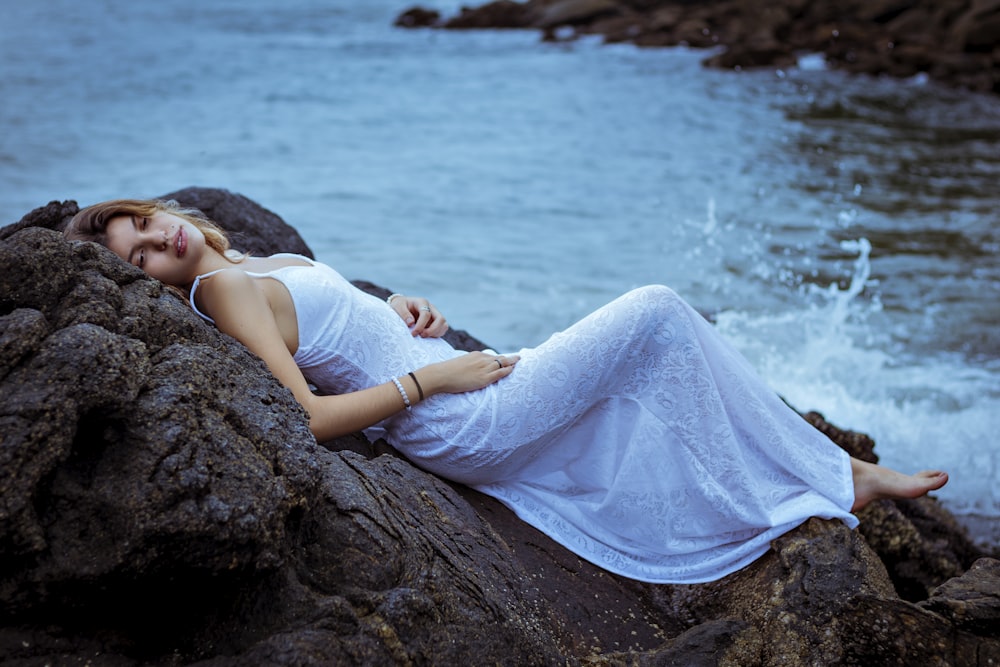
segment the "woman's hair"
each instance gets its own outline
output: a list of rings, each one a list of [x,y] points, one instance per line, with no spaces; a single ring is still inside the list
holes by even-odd
[[[239,262],[246,256],[232,249],[226,233],[197,209],[183,207],[175,200],[153,200],[119,199],[104,202],[84,208],[75,215],[64,230],[64,235],[70,240],[92,241],[107,246],[107,225],[112,219],[123,215],[127,216],[148,217],[160,211],[166,212],[184,219],[201,230],[205,237],[207,245],[217,251],[232,262]]]

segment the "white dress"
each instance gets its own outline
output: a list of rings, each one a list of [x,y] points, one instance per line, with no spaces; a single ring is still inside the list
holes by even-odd
[[[849,456],[782,402],[707,322],[668,287],[650,286],[631,291],[533,349],[524,349],[512,375],[476,392],[437,395],[380,423],[388,441],[420,467],[498,498],[524,520],[580,556],[609,571],[639,580],[658,583],[695,583],[714,580],[740,569],[766,552],[770,541],[812,517],[838,518],[853,528],[858,521],[850,512],[854,496]],[[427,364],[463,354],[441,339],[413,338],[403,320],[380,299],[360,291],[331,268],[310,260],[311,266],[288,266],[259,276],[283,282],[292,296],[298,321],[299,347],[294,357],[307,380],[327,393],[343,393],[384,383]],[[192,307],[199,279],[191,288]]]

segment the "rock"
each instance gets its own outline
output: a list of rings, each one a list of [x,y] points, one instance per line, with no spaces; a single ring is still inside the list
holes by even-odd
[[[560,0],[542,9],[538,17],[533,23],[534,27],[546,29],[561,25],[570,25],[588,21],[611,14],[617,14],[621,12],[619,4],[610,0]]]
[[[784,47],[776,41],[762,41],[755,43],[748,43],[731,47],[722,53],[709,58],[705,62],[708,66],[738,69],[766,66],[789,67],[795,65],[797,58]]]
[[[1000,4],[995,0],[847,0],[838,3],[791,0],[764,3],[754,0],[709,0],[702,2],[669,0],[532,0],[522,3],[500,0],[475,8],[463,7],[460,14],[437,24],[450,28],[540,28],[543,39],[566,39],[582,34],[599,34],[612,43],[629,42],[645,47],[685,45],[697,48],[724,48],[705,59],[705,65],[733,69],[793,66],[801,53],[822,53],[830,65],[855,73],[909,77],[922,71],[945,84],[982,92],[1000,92]]]
[[[312,257],[312,252],[295,229],[285,223],[278,216],[243,196],[223,189],[200,187],[189,187],[158,197],[164,200],[174,200],[186,207],[198,209],[225,228],[231,237],[234,247],[257,255],[278,252],[292,252]],[[73,201],[58,202],[54,201],[29,213],[20,222],[0,228],[0,241],[25,228],[40,227],[60,231],[81,208]]]
[[[456,349],[471,351],[477,351],[487,349],[488,345],[463,330],[452,328],[442,337]],[[385,300],[391,294],[391,290],[374,284],[364,280],[355,279],[351,281],[355,286],[364,291]]]
[[[861,521],[859,529],[869,545],[878,555],[887,569],[896,591],[903,599],[911,601],[924,600],[936,586],[968,569],[983,553],[975,545],[964,528],[932,498],[921,498],[916,500],[880,501],[871,504],[858,514]],[[865,434],[841,429],[829,423],[820,413],[810,412],[803,417],[852,456],[862,460],[878,463],[873,440]]]
[[[1000,657],[996,617],[1000,606],[999,565],[962,541],[949,516],[933,501],[871,504],[858,531],[816,518],[774,541],[772,551],[737,573],[709,585],[653,586],[611,575],[560,547],[490,498],[422,472],[395,454],[386,443],[368,443],[359,433],[318,447],[295,400],[246,349],[200,320],[176,294],[94,244],[66,242],[57,231],[77,206],[67,201],[41,207],[0,235],[0,484],[0,663],[123,665],[501,664],[578,665],[989,664]],[[222,226],[239,230],[263,253],[289,249],[278,244],[291,237],[278,217],[237,194],[194,188],[192,196],[209,203]],[[871,438],[839,429],[812,413],[808,419],[852,452],[874,461]]]
[[[403,12],[396,20],[394,24],[398,27],[410,28],[438,26],[440,18],[440,12],[433,10],[428,10],[417,7]]]
[[[511,29],[526,28],[531,26],[536,17],[536,13],[533,7],[511,0],[495,0],[475,9],[463,6],[459,15],[445,21],[441,26],[448,29],[498,28],[503,29]]]
[[[971,2],[967,9],[956,17],[949,31],[949,43],[959,50],[972,52],[976,51],[991,52],[1000,42],[1000,3],[995,0],[982,0],[977,2]]]
[[[554,664],[558,658],[545,610],[534,603],[528,583],[496,535],[447,485],[390,455],[370,460],[348,451],[334,453],[317,446],[294,399],[243,346],[205,324],[174,294],[95,244],[66,242],[58,232],[31,226],[7,235],[0,244],[2,361],[0,552],[1,661],[81,660],[96,664],[120,664],[131,661],[182,664],[216,656],[216,664],[305,664],[320,652],[320,662],[386,664],[425,654],[469,664],[484,656],[528,664]]]
[[[997,592],[1000,588],[1000,560],[985,558],[975,562],[969,570],[937,587],[926,601],[920,603],[919,606],[949,619],[959,630],[971,632],[993,638],[1000,638],[1000,600],[997,596]]]
[[[312,252],[295,229],[285,223],[278,216],[245,197],[222,189],[198,187],[190,187],[161,196],[160,199],[172,199],[187,207],[195,208],[205,213],[207,217],[223,227],[229,234],[235,248],[258,255],[270,255],[280,251],[300,254],[313,258]]]
[[[911,9],[916,3],[911,0],[874,0],[860,7],[856,15],[858,19],[865,22],[884,23],[888,23],[901,14]]]
[[[53,201],[28,213],[19,222],[0,228],[0,241],[23,229],[39,226],[55,230],[62,230],[79,210],[76,202],[69,201],[63,202]]]

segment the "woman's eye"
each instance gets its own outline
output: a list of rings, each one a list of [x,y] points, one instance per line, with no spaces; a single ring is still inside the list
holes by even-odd
[[[138,256],[138,261],[137,265],[139,268],[143,268],[145,258],[144,253],[144,251],[140,251],[139,255]]]
[[[144,217],[141,220],[141,225],[143,230],[145,230],[148,224],[148,218]]]

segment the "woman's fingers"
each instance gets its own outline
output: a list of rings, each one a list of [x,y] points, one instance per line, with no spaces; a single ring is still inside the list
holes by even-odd
[[[411,330],[412,336],[431,337],[440,337],[447,333],[449,326],[443,315],[426,299],[418,297],[411,297],[396,293],[391,295],[388,299],[389,305],[400,317]]]
[[[411,299],[402,294],[394,293],[388,297],[388,304],[406,324],[409,328],[415,324],[416,318],[410,313],[410,303]]]
[[[408,310],[415,319],[408,323],[411,327],[412,336],[431,337],[439,337],[448,331],[448,324],[444,317],[428,300],[421,298],[412,298],[407,301]]]
[[[431,320],[425,330],[424,335],[430,337],[442,337],[449,329],[449,324],[443,315],[432,305]]]
[[[514,366],[520,359],[520,355],[497,355],[491,358],[492,363],[496,365],[496,368],[492,368],[489,370],[501,373],[501,377],[505,376],[512,372]]]
[[[427,301],[423,299],[415,299],[410,304],[410,312],[415,318],[414,322],[411,327],[411,334],[414,336],[424,336],[427,325],[432,320],[432,309]]]
[[[480,387],[495,383],[512,373],[515,365],[521,358],[517,355],[502,355],[480,353],[469,353],[477,356],[476,363],[477,369],[477,373],[481,379],[475,383]]]
[[[469,352],[468,354],[460,355],[445,361],[427,366],[424,377],[430,378],[428,382],[436,392],[458,393],[477,390],[496,382],[513,372],[515,364],[520,360],[519,355],[506,355],[488,354],[481,352]]]

